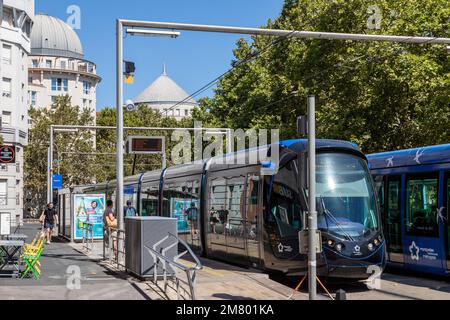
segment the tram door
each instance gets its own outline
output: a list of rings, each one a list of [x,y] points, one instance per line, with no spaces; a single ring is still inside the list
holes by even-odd
[[[218,215],[223,217],[223,221],[225,221],[225,231],[227,251],[227,260],[242,264],[247,265],[246,234],[247,221],[246,218],[246,176],[240,176],[238,177],[232,177],[227,179],[228,204],[226,216]]]
[[[386,240],[387,256],[389,262],[404,263],[403,249],[402,244],[401,213],[401,176],[377,176],[375,179],[381,212],[384,235]]]
[[[389,261],[393,262],[402,263],[404,262],[402,239],[401,210],[401,176],[389,176],[387,180],[387,190],[385,224],[387,230],[388,244],[388,253]]]
[[[260,180],[259,176],[250,174],[244,175],[231,175],[227,177],[211,177],[209,184],[208,217],[207,239],[208,255],[238,264],[247,266],[260,267],[260,241],[261,215],[257,213],[260,211]]]
[[[450,222],[449,224],[450,215],[450,172],[447,172],[445,176],[444,201],[445,199],[444,206],[445,211],[446,209],[445,226],[445,237],[442,239],[445,241],[446,261],[446,269],[450,271]],[[442,214],[444,214],[443,211]]]
[[[262,185],[262,178],[258,175],[254,174],[248,176],[247,180],[246,215],[246,228],[247,232],[246,236],[247,242],[247,249],[250,266],[257,268],[261,267],[261,251],[262,219],[262,210],[261,203],[262,191],[261,193]]]

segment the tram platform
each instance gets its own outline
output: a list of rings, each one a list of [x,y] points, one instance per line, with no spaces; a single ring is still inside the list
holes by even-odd
[[[64,242],[54,238],[54,242],[46,246],[41,260],[42,266],[42,274],[40,279],[0,279],[0,300],[167,300],[176,300],[176,292],[165,293],[160,286],[156,286],[150,281],[142,281],[116,269],[103,260],[103,243],[95,243],[92,251],[88,253],[83,249],[83,245]],[[247,269],[208,259],[201,259],[204,268],[197,275],[197,300],[288,300],[300,279],[269,276],[257,270]],[[377,289],[369,290],[365,284],[345,281],[326,283],[327,289],[333,294],[339,289],[344,289],[347,293],[347,300],[450,300],[450,280],[426,277],[421,275],[387,271],[383,275]],[[40,225],[31,224],[23,226],[20,232],[29,236],[29,242],[40,229]],[[308,300],[307,284],[305,282],[301,290],[290,298],[294,300]],[[329,299],[322,290],[319,299]]]

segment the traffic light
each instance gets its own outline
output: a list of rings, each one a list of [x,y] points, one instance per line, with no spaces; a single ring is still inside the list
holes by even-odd
[[[125,61],[125,74],[128,75],[132,74],[136,71],[135,64],[134,62]]]
[[[134,62],[126,61],[124,61],[125,65],[125,70],[124,74],[125,78],[124,80],[125,84],[133,84],[134,82],[134,72],[136,71],[135,64]]]

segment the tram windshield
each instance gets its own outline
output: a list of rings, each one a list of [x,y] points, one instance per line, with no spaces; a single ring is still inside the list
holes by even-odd
[[[336,236],[345,238],[352,241],[360,237],[366,236],[372,232],[378,230],[379,226],[375,194],[369,171],[366,163],[363,159],[349,154],[331,153],[317,154],[316,179],[316,190],[318,217],[318,225],[319,229],[324,230]]]

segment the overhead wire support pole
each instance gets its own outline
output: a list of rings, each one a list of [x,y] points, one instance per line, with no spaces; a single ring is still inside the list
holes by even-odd
[[[316,246],[317,222],[316,199],[316,142],[315,119],[315,96],[309,96],[308,99],[308,174],[309,172],[308,181],[308,194],[309,206],[308,223],[309,233],[308,258],[309,296],[310,300],[317,300],[317,285],[316,281],[317,275],[317,259]]]
[[[117,96],[116,107],[116,124],[117,130],[116,134],[117,138],[116,153],[116,177],[117,181],[116,194],[116,213],[118,221],[118,230],[124,230],[124,220],[123,211],[124,205],[123,201],[124,189],[124,135],[123,112],[123,26],[121,20],[116,20],[116,50],[117,48],[116,57],[116,69],[117,73],[116,80],[116,92]],[[122,240],[118,245],[120,250],[122,247]]]

